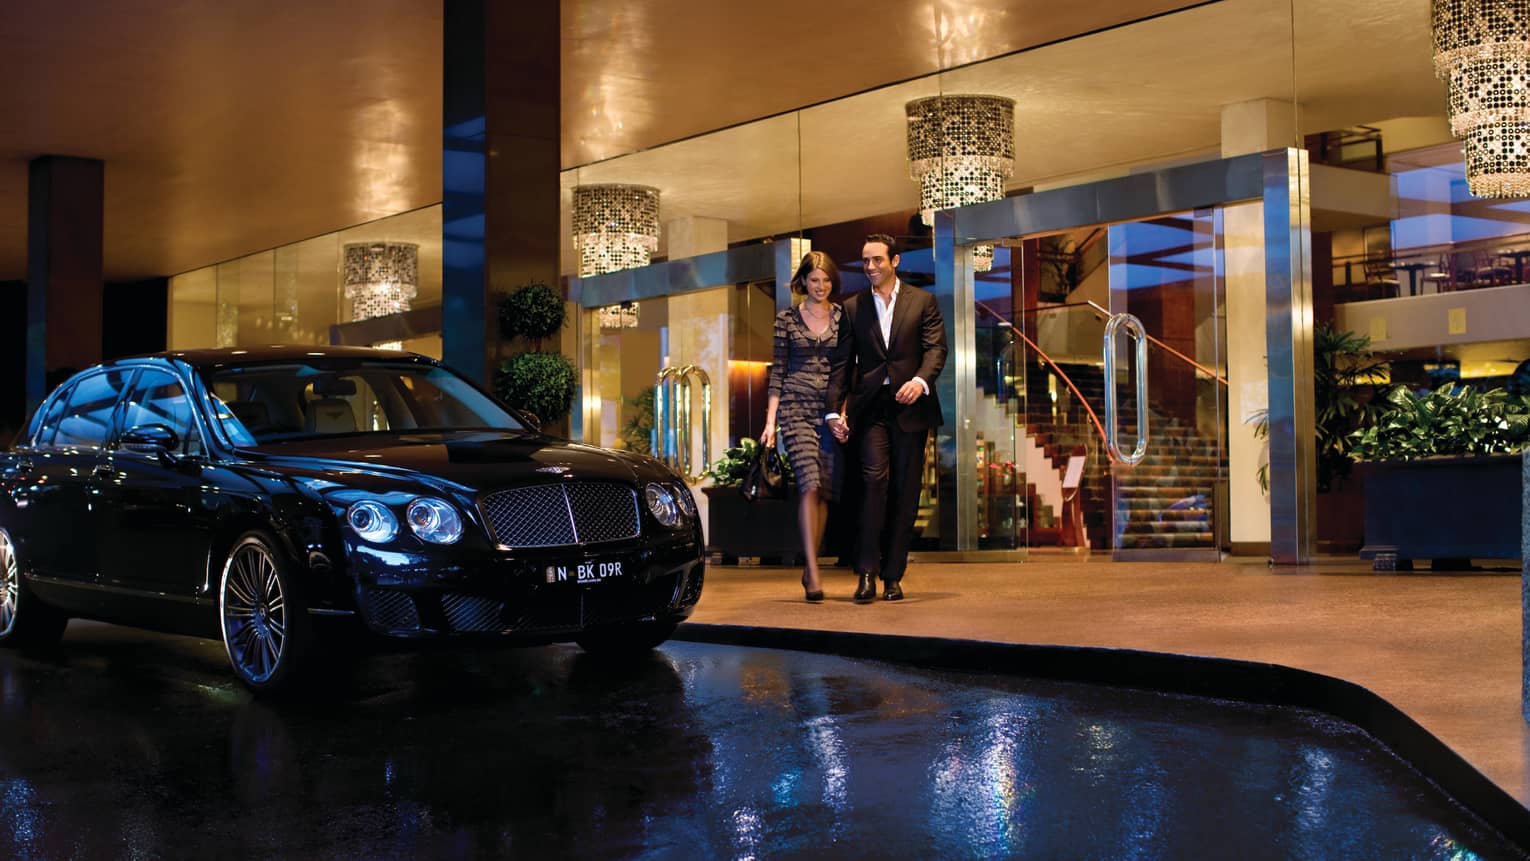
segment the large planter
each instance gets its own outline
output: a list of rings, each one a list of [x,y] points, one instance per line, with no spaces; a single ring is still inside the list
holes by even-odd
[[[1335,478],[1328,492],[1317,492],[1314,497],[1315,528],[1318,553],[1355,553],[1365,545],[1365,513],[1367,509],[1365,493],[1365,471],[1353,469],[1348,476]]]
[[[742,498],[737,487],[703,487],[708,501],[707,523],[708,551],[722,555],[726,561],[736,561],[738,557],[757,557],[786,565],[795,565],[802,561],[801,541],[797,517],[798,499],[794,485],[788,485],[788,493],[785,499],[749,502]]]
[[[1357,464],[1365,473],[1365,542],[1359,556],[1373,560],[1375,568],[1410,567],[1412,560],[1433,559],[1436,567],[1449,567],[1473,558],[1514,559],[1521,558],[1522,460],[1519,454],[1486,456],[1429,458],[1411,461],[1382,461]]]

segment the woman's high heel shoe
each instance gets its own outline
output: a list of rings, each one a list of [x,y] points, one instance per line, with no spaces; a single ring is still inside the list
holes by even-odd
[[[805,574],[802,580],[802,585],[804,589],[806,602],[817,603],[824,601],[824,593],[821,589],[809,591]]]

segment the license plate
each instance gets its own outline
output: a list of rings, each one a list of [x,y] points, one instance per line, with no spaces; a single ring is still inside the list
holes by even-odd
[[[623,576],[623,562],[619,560],[611,561],[592,560],[571,565],[548,566],[547,573],[547,583],[562,582],[574,582],[587,585]]]

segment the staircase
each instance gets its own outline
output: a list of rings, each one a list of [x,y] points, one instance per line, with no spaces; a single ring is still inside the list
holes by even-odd
[[[1215,548],[1216,541],[1212,517],[1212,502],[1219,473],[1219,459],[1215,440],[1206,439],[1178,420],[1153,414],[1150,418],[1150,441],[1147,455],[1135,466],[1117,465],[1115,469],[1119,533],[1116,537],[1116,548]]]
[[[1219,467],[1217,444],[1180,420],[1154,411],[1150,416],[1150,441],[1147,455],[1138,465],[1109,464],[1097,431],[1072,392],[1059,396],[1059,408],[1054,416],[1047,381],[1053,372],[1032,362],[1027,375],[1026,430],[1045,451],[1058,470],[1064,467],[1070,454],[1081,448],[1089,453],[1081,490],[1084,523],[1092,549],[1129,548],[1215,548],[1212,508]],[[1103,374],[1099,366],[1078,364],[1062,368],[1103,421]],[[1134,406],[1121,406],[1121,428],[1135,428],[1136,418]],[[1111,498],[1111,477],[1115,477],[1115,499]],[[1059,392],[1067,389],[1059,380]],[[1113,523],[1112,512],[1120,513]]]

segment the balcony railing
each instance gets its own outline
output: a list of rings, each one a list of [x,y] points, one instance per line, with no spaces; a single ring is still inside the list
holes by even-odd
[[[1335,257],[1332,262],[1335,297],[1337,303],[1395,298],[1525,283],[1530,272],[1530,233],[1484,242],[1446,244],[1405,250],[1388,256],[1360,255]]]

